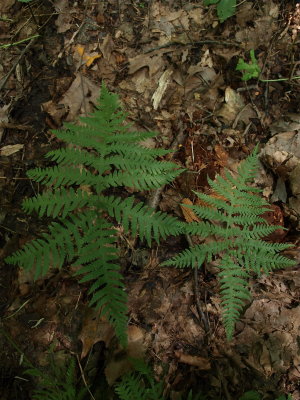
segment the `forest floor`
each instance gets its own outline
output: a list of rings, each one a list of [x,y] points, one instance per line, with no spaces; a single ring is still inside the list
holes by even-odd
[[[1,189],[0,234],[1,244],[0,287],[1,330],[0,343],[0,398],[4,400],[30,399],[33,383],[25,374],[24,357],[38,368],[45,368],[50,347],[55,363],[62,364],[72,355],[76,357],[80,377],[91,386],[96,399],[113,399],[112,386],[129,367],[127,357],[146,357],[153,366],[156,376],[164,377],[166,395],[173,400],[186,397],[190,389],[208,399],[238,399],[248,390],[258,391],[262,399],[271,400],[288,393],[296,400],[300,400],[300,299],[299,240],[300,191],[299,187],[300,157],[300,81],[294,78],[300,75],[299,43],[300,11],[296,1],[262,0],[240,2],[233,17],[220,24],[215,6],[203,7],[203,0],[97,0],[32,0],[29,4],[14,0],[1,0],[0,7],[0,157],[0,183]],[[47,229],[47,221],[22,212],[22,200],[37,194],[43,188],[27,179],[26,172],[29,168],[46,166],[44,154],[61,144],[50,131],[91,111],[99,95],[102,81],[119,96],[131,122],[137,130],[157,131],[157,137],[146,144],[150,147],[173,148],[173,160],[187,170],[161,193],[157,208],[184,219],[180,204],[185,198],[195,202],[194,190],[206,192],[208,176],[212,179],[226,168],[233,170],[260,143],[262,165],[256,182],[273,208],[266,217],[269,223],[284,226],[287,230],[277,230],[271,238],[273,242],[287,241],[296,246],[286,254],[298,260],[298,266],[253,279],[251,290],[253,296],[236,328],[234,339],[227,343],[221,318],[218,284],[213,266],[206,265],[198,274],[197,296],[209,323],[209,333],[204,330],[196,305],[194,275],[192,271],[160,267],[160,262],[189,246],[184,237],[171,238],[150,249],[136,238],[120,238],[120,258],[129,298],[129,345],[126,351],[120,349],[107,323],[97,318],[97,313],[88,307],[86,288],[73,278],[67,266],[59,272],[54,270],[35,282],[33,273],[5,264],[4,258]],[[261,70],[260,79],[242,80],[242,73],[235,70],[240,57],[248,61],[253,48]]]

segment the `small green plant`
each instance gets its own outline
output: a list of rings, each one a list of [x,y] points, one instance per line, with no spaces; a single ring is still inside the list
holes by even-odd
[[[32,400],[82,400],[88,397],[97,400],[101,398],[95,398],[93,393],[90,390],[86,382],[84,387],[81,379],[77,379],[75,358],[71,358],[64,366],[60,367],[55,363],[52,349],[50,349],[47,369],[45,372],[31,365],[24,373],[34,378],[37,384],[32,394]],[[145,363],[143,360],[130,358],[133,370],[124,374],[114,388],[119,400],[166,400],[170,398],[164,395],[164,380],[157,381],[149,364]],[[242,395],[238,400],[262,400],[262,396],[256,391],[251,390]],[[208,398],[206,395],[199,393],[194,395],[191,389],[186,397],[179,396],[179,400],[204,400]],[[273,400],[292,400],[292,395],[281,395]]]
[[[199,222],[185,223],[185,234],[194,235],[204,239],[210,236],[216,239],[212,241],[194,246],[162,264],[168,266],[200,268],[204,262],[217,261],[219,270],[218,275],[220,282],[223,312],[223,319],[228,340],[232,339],[236,322],[244,306],[245,302],[250,299],[249,280],[253,273],[259,276],[263,273],[268,273],[275,269],[295,265],[294,261],[277,253],[293,245],[282,243],[269,243],[262,239],[280,227],[269,225],[262,216],[264,212],[269,211],[268,203],[259,195],[260,189],[247,184],[253,180],[258,168],[257,146],[254,152],[240,165],[236,178],[227,170],[224,178],[218,175],[214,182],[208,178],[209,185],[218,196],[212,196],[201,193],[195,192],[196,196],[207,205],[201,205],[184,206],[192,209],[195,214],[203,220]]]
[[[121,381],[115,386],[115,391],[118,395],[120,400],[164,400],[163,393],[163,382],[156,382],[151,369],[149,365],[145,364],[142,360],[135,359],[131,361],[134,367],[134,371],[126,374],[122,376]]]
[[[89,293],[91,297],[90,304],[99,308],[112,324],[122,344],[126,344],[126,294],[118,263],[117,236],[116,224],[121,224],[126,232],[131,231],[132,235],[138,235],[150,245],[152,240],[158,241],[168,235],[180,233],[180,224],[177,219],[164,213],[158,212],[132,197],[123,198],[113,194],[113,187],[128,187],[140,191],[153,189],[170,182],[182,171],[176,164],[157,160],[157,158],[168,154],[167,150],[146,148],[140,142],[155,135],[155,132],[131,132],[125,122],[126,115],[120,108],[117,95],[109,93],[103,84],[98,107],[90,116],[80,119],[80,125],[66,123],[63,130],[58,130],[51,132],[68,144],[68,147],[51,151],[45,156],[58,164],[47,168],[38,168],[28,171],[28,177],[47,186],[43,193],[34,198],[24,199],[23,210],[28,213],[36,213],[40,216],[52,217],[53,221],[49,226],[49,233],[43,233],[41,237],[29,243],[6,259],[7,262],[28,269],[35,269],[35,278],[45,275],[50,267],[60,268],[66,263],[79,267],[75,276],[81,276],[80,282],[91,282]]]
[[[300,79],[300,76],[295,76],[288,78],[267,79],[263,79],[260,77],[261,73],[261,69],[259,66],[253,49],[251,49],[250,52],[250,60],[251,60],[248,64],[244,59],[240,58],[236,67],[236,70],[242,72],[242,79],[243,81],[247,81],[253,78],[257,78],[261,82],[276,82],[285,81],[296,80]]]
[[[34,35],[28,38],[23,39],[19,41],[7,44],[0,45],[0,49],[4,49],[9,48],[13,46],[17,46],[18,45],[31,40],[36,38],[39,37],[39,34],[35,34],[37,35]]]
[[[217,14],[219,19],[221,23],[235,14],[236,8],[236,0],[204,0],[204,5],[207,6],[215,4],[217,4]]]
[[[249,391],[248,391],[243,394],[239,399],[240,400],[261,400],[261,396],[260,395],[257,391],[251,391],[253,390]]]
[[[60,367],[53,363],[53,360],[51,359],[52,353],[50,353],[49,360],[49,367],[46,374],[37,368],[31,367],[25,371],[25,374],[36,378],[38,382],[37,387],[33,392],[31,398],[34,400],[83,400],[85,397],[87,392],[87,388],[83,387],[78,388],[75,371],[75,361],[73,357],[71,359],[66,367]]]
[[[243,81],[247,81],[253,78],[258,78],[261,72],[261,70],[259,66],[253,49],[251,49],[250,52],[250,59],[251,59],[250,63],[245,63],[244,59],[240,58],[236,67],[236,70],[242,72],[242,79]]]

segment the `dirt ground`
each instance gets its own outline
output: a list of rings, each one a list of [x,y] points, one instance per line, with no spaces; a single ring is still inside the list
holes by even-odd
[[[248,390],[257,390],[264,399],[272,399],[289,392],[294,400],[300,400],[300,306],[299,237],[300,194],[299,183],[300,159],[300,137],[299,52],[300,8],[296,1],[265,0],[240,2],[235,15],[221,24],[218,20],[215,6],[205,7],[203,1],[161,0],[32,0],[29,4],[13,0],[0,0],[0,184],[1,188],[0,231],[1,248],[0,285],[1,334],[0,339],[0,398],[5,400],[30,399],[34,383],[24,374],[26,358],[37,367],[45,368],[50,347],[57,363],[64,364],[71,354],[77,358],[79,375],[90,384],[96,399],[113,399],[113,384],[128,368],[127,356],[140,357],[146,355],[158,377],[164,373],[166,393],[173,400],[186,395],[190,389],[208,399],[237,399]],[[67,266],[61,271],[51,271],[42,279],[34,281],[32,273],[5,264],[4,258],[46,229],[49,221],[23,213],[21,205],[23,200],[40,192],[42,188],[27,178],[26,170],[47,165],[44,154],[61,145],[50,131],[91,111],[98,97],[102,81],[119,96],[131,122],[138,130],[158,131],[157,139],[148,141],[148,147],[174,148],[173,160],[187,169],[173,184],[165,187],[156,205],[158,209],[183,218],[179,205],[183,199],[195,200],[193,190],[207,190],[207,176],[213,178],[225,168],[233,169],[260,143],[262,165],[256,182],[273,208],[267,216],[269,222],[288,229],[275,231],[271,240],[291,242],[295,247],[285,254],[299,261],[296,267],[279,271],[252,281],[252,300],[238,324],[233,342],[227,343],[222,324],[217,282],[213,266],[207,266],[198,273],[198,295],[209,324],[209,335],[204,329],[196,307],[194,275],[192,271],[160,267],[160,263],[188,246],[184,237],[170,238],[151,250],[135,238],[120,238],[120,259],[129,299],[129,346],[126,352],[120,349],[109,326],[88,307],[87,288],[79,284]],[[260,79],[242,80],[242,74],[235,69],[240,57],[248,61],[250,49],[254,49],[261,71]]]

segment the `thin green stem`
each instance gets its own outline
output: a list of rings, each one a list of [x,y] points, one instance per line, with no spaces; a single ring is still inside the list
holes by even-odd
[[[6,44],[0,45],[0,49],[2,48],[4,49],[12,47],[31,40],[35,38],[39,37],[39,34],[38,34],[31,36],[31,37],[20,40],[20,41],[9,44]]]

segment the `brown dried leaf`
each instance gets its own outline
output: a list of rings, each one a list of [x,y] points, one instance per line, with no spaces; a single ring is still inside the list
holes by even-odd
[[[131,364],[128,358],[144,359],[146,351],[145,338],[145,331],[137,326],[131,325],[128,328],[128,346],[125,352],[123,350],[117,349],[112,359],[108,363],[105,369],[105,374],[108,384],[112,385],[118,378],[131,369]]]
[[[0,149],[0,155],[3,156],[9,156],[17,152],[23,148],[24,146],[24,144],[16,144],[14,145],[9,145],[5,146]]]
[[[85,357],[94,345],[98,342],[103,341],[107,347],[111,340],[114,335],[114,331],[112,327],[109,323],[104,317],[100,317],[99,311],[89,308],[85,312],[84,319],[82,325],[82,329],[79,338],[82,342],[82,346],[81,359]]]
[[[193,366],[194,366],[201,370],[207,370],[211,369],[211,366],[210,361],[206,358],[198,356],[194,356],[187,354],[183,353],[180,351],[175,351],[175,354],[178,359],[179,362]]]
[[[181,204],[180,207],[184,216],[186,222],[191,222],[193,221],[200,222],[200,220],[195,214],[191,208],[185,207],[185,206]],[[192,201],[190,199],[186,198],[185,197],[182,201],[183,204],[189,205],[193,205]]]
[[[1,0],[0,7],[0,11],[1,13],[5,13],[9,11],[10,7],[14,6],[15,0]]]

